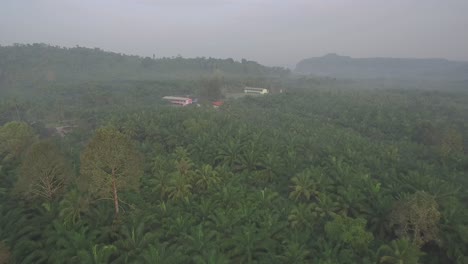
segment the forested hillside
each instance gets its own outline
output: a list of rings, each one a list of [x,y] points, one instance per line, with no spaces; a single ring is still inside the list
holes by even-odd
[[[41,44],[28,45],[18,44],[13,46],[0,46],[0,85],[6,87],[20,85],[31,85],[41,81],[51,82],[56,81],[94,81],[127,80],[183,79],[198,78],[215,74],[227,77],[247,77],[251,76],[262,77],[277,77],[289,75],[289,70],[277,67],[266,67],[252,61],[243,60],[239,62],[232,59],[198,58],[184,58],[180,57],[166,58],[145,58],[104,51],[97,48],[93,49],[81,47],[65,48]]]
[[[3,112],[0,132],[0,263],[8,259],[15,263],[98,263],[423,263],[452,263],[463,264],[468,262],[468,125],[468,95],[466,90],[427,91],[394,89],[345,89],[331,88],[316,80],[292,79],[283,82],[289,88],[285,93],[231,100],[217,110],[207,105],[176,108],[155,102],[162,90],[184,91],[185,82],[134,82],[115,84],[94,83],[94,88],[83,90],[81,84],[76,87],[57,87],[35,100],[4,101],[0,106]],[[42,123],[72,119],[77,128],[62,138],[45,132]]]
[[[38,1],[0,0],[0,264],[468,264],[468,0],[420,1],[383,1],[361,0],[346,1],[186,0],[124,0]],[[325,51],[345,52],[358,58],[331,53],[320,57],[310,57]]]
[[[354,58],[333,54],[329,54],[322,57],[311,58],[300,61],[296,67],[295,72],[299,74],[303,74],[319,76],[325,76],[341,78],[358,79],[390,79],[419,81],[424,80],[453,81],[468,80],[468,62],[451,61],[444,59],[420,59],[398,58]]]

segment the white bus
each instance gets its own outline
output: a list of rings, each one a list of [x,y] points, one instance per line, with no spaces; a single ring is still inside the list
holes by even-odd
[[[185,106],[193,103],[191,98],[182,97],[168,96],[164,96],[163,99],[166,100],[170,101],[172,104],[177,105]]]
[[[269,93],[268,89],[264,88],[247,87],[244,88],[244,93],[249,94],[267,94]]]

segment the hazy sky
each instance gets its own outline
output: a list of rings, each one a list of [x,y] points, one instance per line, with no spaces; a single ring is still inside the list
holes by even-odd
[[[245,58],[269,65],[291,66],[303,58],[323,55],[330,52],[357,57],[439,57],[462,60],[468,60],[468,0],[180,0],[0,0],[0,44],[43,42],[54,45],[96,47],[111,51],[148,56],[154,53],[156,57],[181,55],[185,57],[205,56],[240,59]]]

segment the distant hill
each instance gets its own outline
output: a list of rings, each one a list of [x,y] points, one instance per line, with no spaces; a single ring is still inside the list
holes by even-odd
[[[451,61],[444,59],[418,59],[396,58],[353,58],[346,56],[342,56],[335,54],[329,54],[322,57],[311,58],[300,61],[295,68],[295,73],[299,74],[356,79],[389,79],[412,80],[468,80],[468,62]]]
[[[198,78],[215,74],[227,77],[243,77],[250,76],[263,77],[288,75],[291,71],[278,67],[267,67],[252,61],[243,60],[239,62],[232,59],[198,58],[184,58],[180,57],[166,58],[146,58],[105,51],[97,48],[93,49],[80,47],[70,48],[65,48],[43,44],[17,44],[13,46],[0,46],[0,84],[6,85],[23,84],[33,84],[39,81],[97,81],[120,80],[145,80]]]

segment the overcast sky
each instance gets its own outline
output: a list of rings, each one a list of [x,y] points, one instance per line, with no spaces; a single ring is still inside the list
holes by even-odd
[[[145,56],[150,56],[154,53],[157,57],[181,55],[185,57],[200,56],[255,60],[267,65],[291,66],[304,58],[334,53],[356,57],[404,57],[431,58],[435,57],[462,60],[468,60],[468,0],[179,0],[0,0],[0,45],[38,42],[69,47],[74,46],[99,47],[105,50]]]

